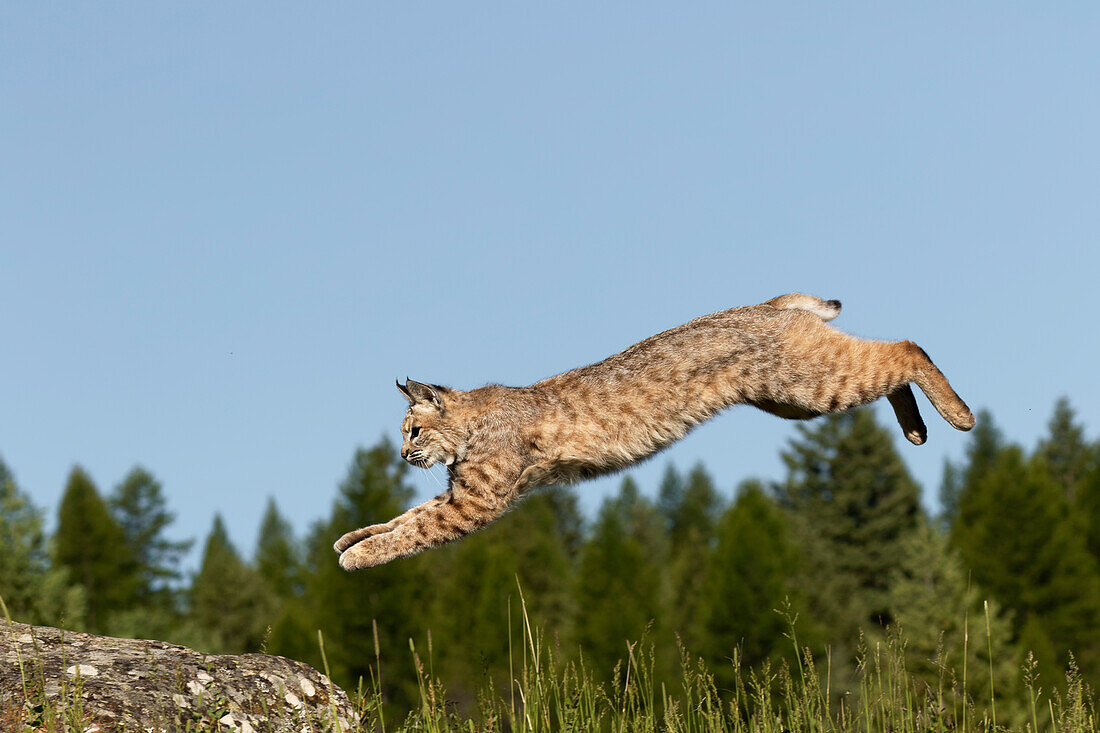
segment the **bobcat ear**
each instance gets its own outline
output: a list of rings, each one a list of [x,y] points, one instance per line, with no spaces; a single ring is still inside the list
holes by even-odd
[[[443,409],[443,393],[449,391],[444,387],[416,382],[407,378],[405,386],[402,390],[412,403],[430,403],[440,409]]]

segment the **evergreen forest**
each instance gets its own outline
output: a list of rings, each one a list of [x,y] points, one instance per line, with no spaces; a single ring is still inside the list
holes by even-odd
[[[166,490],[151,470],[137,465],[113,487],[100,487],[77,465],[69,474],[52,534],[12,467],[0,462],[0,593],[13,620],[116,636],[164,640],[215,653],[266,651],[322,666],[349,692],[376,684],[393,720],[402,718],[424,696],[413,659],[429,662],[454,710],[473,714],[480,690],[508,690],[525,627],[534,628],[556,658],[581,664],[596,680],[613,684],[633,650],[644,647],[655,684],[678,680],[686,658],[706,667],[720,696],[730,694],[738,675],[790,663],[792,643],[829,664],[829,696],[847,695],[870,648],[904,637],[906,672],[930,685],[966,686],[962,693],[1004,700],[1001,715],[1009,720],[1021,695],[1021,671],[1048,690],[1065,689],[1067,669],[1092,686],[1100,679],[1100,441],[1089,439],[1068,400],[1056,403],[1044,437],[1033,447],[1008,442],[987,410],[980,413],[962,461],[944,465],[938,512],[929,513],[897,447],[896,430],[866,408],[803,423],[780,453],[787,473],[779,483],[747,479],[738,487],[716,487],[705,466],[668,467],[657,486],[641,486],[628,474],[592,516],[581,515],[574,487],[540,488],[492,526],[458,543],[365,571],[347,574],[337,565],[331,542],[349,529],[390,519],[413,502],[410,469],[388,441],[354,451],[327,516],[299,537],[269,499],[254,549],[236,546],[218,515],[201,541],[199,569],[185,575],[179,566],[195,540],[177,538]],[[968,668],[962,679],[943,671]]]

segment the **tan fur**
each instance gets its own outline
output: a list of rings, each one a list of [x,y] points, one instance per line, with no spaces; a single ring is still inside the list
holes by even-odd
[[[650,337],[605,360],[520,388],[491,385],[464,392],[410,381],[398,386],[410,403],[403,425],[402,458],[421,468],[444,462],[449,468],[449,490],[386,523],[363,528],[344,535],[334,545],[346,570],[369,567],[459,538],[497,519],[523,492],[537,485],[584,480],[623,468],[657,452],[727,406],[745,403],[784,418],[806,419],[888,397],[907,439],[919,446],[927,435],[909,384],[916,383],[951,426],[968,431],[976,420],[923,350],[911,342],[879,342],[855,338],[824,323],[839,314],[840,303],[797,293],[777,297],[763,304],[718,312]]]

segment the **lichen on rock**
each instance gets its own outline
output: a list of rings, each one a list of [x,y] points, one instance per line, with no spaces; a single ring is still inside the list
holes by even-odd
[[[296,731],[320,728],[349,731],[357,719],[345,693],[325,676],[304,663],[266,654],[212,655],[159,641],[120,639],[15,623],[0,625],[0,725],[10,722],[34,726],[46,724],[48,716],[59,716],[66,728],[88,730],[178,730],[207,726],[221,731]]]

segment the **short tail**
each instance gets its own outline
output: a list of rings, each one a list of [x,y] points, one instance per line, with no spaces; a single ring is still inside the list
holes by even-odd
[[[792,309],[803,310],[813,313],[825,321],[829,321],[837,317],[841,310],[841,303],[837,300],[823,300],[815,296],[798,293],[791,293],[768,300],[764,304],[779,309]]]

